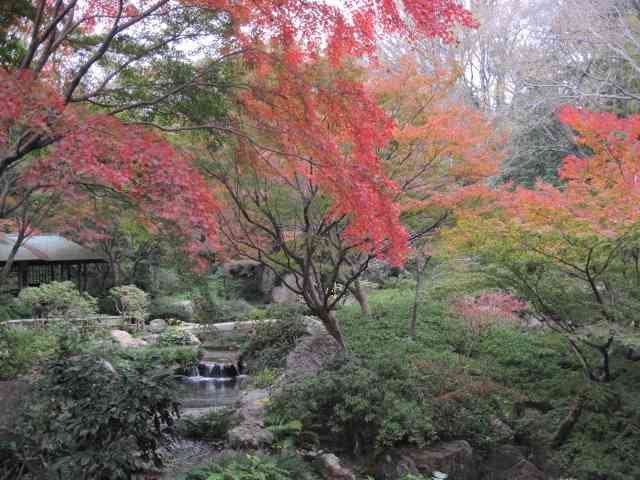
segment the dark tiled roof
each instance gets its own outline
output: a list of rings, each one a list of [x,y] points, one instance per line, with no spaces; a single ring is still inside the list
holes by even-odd
[[[100,262],[105,260],[102,256],[80,245],[61,236],[53,234],[44,234],[31,236],[19,249],[14,261],[17,262]],[[17,235],[9,234],[0,234],[0,263],[6,262],[15,243]]]

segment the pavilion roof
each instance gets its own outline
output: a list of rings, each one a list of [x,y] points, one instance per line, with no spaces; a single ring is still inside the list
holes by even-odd
[[[93,251],[59,235],[53,234],[42,234],[29,237],[19,249],[13,262],[48,263],[46,262],[57,263],[95,263],[104,262],[105,258]],[[15,234],[0,234],[0,264],[5,263],[8,259],[17,238]]]

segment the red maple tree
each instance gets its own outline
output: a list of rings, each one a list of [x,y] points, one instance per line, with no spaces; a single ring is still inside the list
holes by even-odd
[[[366,231],[373,243],[394,242],[390,255],[400,262],[405,247],[395,209],[388,191],[393,188],[380,168],[375,152],[390,136],[390,123],[356,80],[338,79],[320,90],[306,81],[305,72],[326,55],[330,68],[338,69],[354,56],[374,56],[375,41],[382,32],[395,32],[410,36],[427,35],[449,40],[453,25],[473,25],[472,17],[455,0],[405,1],[403,14],[394,0],[363,1],[350,0],[341,8],[319,1],[295,0],[88,0],[32,0],[33,18],[15,23],[11,28],[28,40],[18,64],[0,69],[0,183],[5,184],[2,217],[10,216],[36,191],[64,192],[67,201],[78,201],[96,185],[130,196],[137,205],[152,212],[155,219],[177,223],[190,240],[189,249],[196,252],[200,239],[212,244],[216,235],[211,213],[217,207],[208,187],[185,153],[170,145],[164,137],[139,126],[127,125],[119,114],[143,109],[180,94],[184,85],[159,94],[149,101],[109,107],[103,113],[86,107],[90,103],[98,104],[103,95],[116,84],[125,68],[144,61],[164,46],[181,41],[181,36],[142,49],[138,56],[119,61],[117,56],[108,57],[120,37],[153,26],[161,16],[176,8],[199,8],[229,16],[234,26],[221,55],[240,55],[255,74],[252,91],[239,97],[244,109],[265,112],[264,119],[294,169],[318,182],[334,200],[336,216],[347,213],[354,216],[352,232],[355,237]],[[312,172],[296,163],[298,145],[303,141],[319,161]],[[185,128],[211,128],[246,136],[244,125],[189,125]],[[293,91],[304,100],[293,107],[277,100]],[[73,42],[78,33],[93,35],[92,44]],[[341,148],[346,139],[353,145],[354,154],[347,158]],[[165,130],[182,130],[185,126],[155,125]],[[16,189],[17,184],[30,186],[26,189]]]

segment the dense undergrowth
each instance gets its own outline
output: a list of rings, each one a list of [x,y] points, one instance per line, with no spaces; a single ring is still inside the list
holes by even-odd
[[[302,384],[290,385],[273,401],[269,413],[281,422],[287,419],[301,419],[304,431],[313,431],[325,442],[343,450],[373,456],[389,447],[408,444],[423,445],[441,440],[466,439],[480,454],[488,453],[500,443],[526,446],[550,472],[585,479],[631,480],[640,477],[640,463],[636,455],[640,437],[640,373],[637,363],[627,362],[622,351],[614,352],[614,360],[618,366],[616,378],[608,384],[596,384],[586,381],[579,363],[571,356],[563,338],[546,330],[529,329],[516,325],[496,325],[477,333],[454,314],[442,290],[426,292],[441,300],[424,300],[421,304],[416,340],[408,339],[407,322],[412,304],[412,292],[404,289],[387,289],[373,292],[370,299],[372,312],[371,318],[363,318],[356,306],[345,307],[339,312],[350,353]],[[581,408],[577,422],[565,438],[557,438],[558,428],[578,403]]]
[[[442,441],[463,439],[469,441],[480,458],[503,444],[523,446],[548,474],[588,480],[634,480],[640,477],[637,447],[640,443],[640,369],[618,349],[612,353],[613,381],[599,384],[587,381],[580,365],[567,348],[566,339],[548,330],[527,328],[516,322],[490,324],[481,329],[473,329],[454,307],[456,299],[485,290],[482,280],[471,275],[461,280],[448,271],[429,287],[421,299],[415,340],[408,337],[408,325],[413,301],[412,280],[405,278],[388,282],[370,293],[371,317],[363,317],[357,305],[342,306],[338,314],[349,349],[317,374],[301,382],[277,386],[267,410],[267,427],[276,437],[273,457],[241,455],[194,471],[188,479],[262,478],[280,480],[315,477],[314,468],[290,455],[293,447],[326,449],[354,459],[364,479],[382,454],[399,446],[426,446]],[[39,374],[39,388],[21,418],[22,442],[2,451],[6,472],[25,463],[17,451],[46,458],[46,467],[76,474],[70,463],[80,459],[80,476],[86,466],[102,472],[103,478],[118,478],[111,468],[133,471],[141,467],[140,458],[154,459],[158,439],[153,418],[170,425],[171,398],[162,382],[154,382],[151,373],[168,368],[188,369],[201,357],[198,348],[170,344],[122,350],[106,339],[106,334],[84,332],[76,328],[54,325],[47,329],[0,328],[0,377],[6,379],[29,373]],[[254,309],[251,319],[282,318],[278,323],[265,322],[242,348],[254,387],[271,387],[285,367],[286,357],[306,330],[300,308],[272,307]],[[198,421],[181,420],[177,425],[177,432],[186,437],[221,444],[236,421],[231,416],[212,414]],[[564,435],[557,432],[578,407],[577,421]],[[65,416],[52,417],[42,414],[53,404]],[[81,446],[84,438],[104,447],[99,451]],[[65,390],[70,374],[79,381],[75,389]],[[116,377],[103,365],[103,359],[115,368]],[[44,450],[26,438],[45,441]],[[84,404],[82,387],[92,405]],[[102,456],[106,447],[114,455]],[[157,413],[143,414],[148,407]],[[113,409],[105,418],[104,409]]]

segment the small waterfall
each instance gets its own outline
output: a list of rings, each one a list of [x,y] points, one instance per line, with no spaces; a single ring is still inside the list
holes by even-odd
[[[191,369],[187,377],[193,381],[227,381],[234,380],[240,373],[237,365],[230,363],[207,362],[203,361]]]
[[[201,361],[190,369],[182,378],[184,386],[184,395],[181,401],[184,408],[200,408],[235,404],[239,397],[240,385],[244,377],[235,363],[225,363],[209,361]]]

